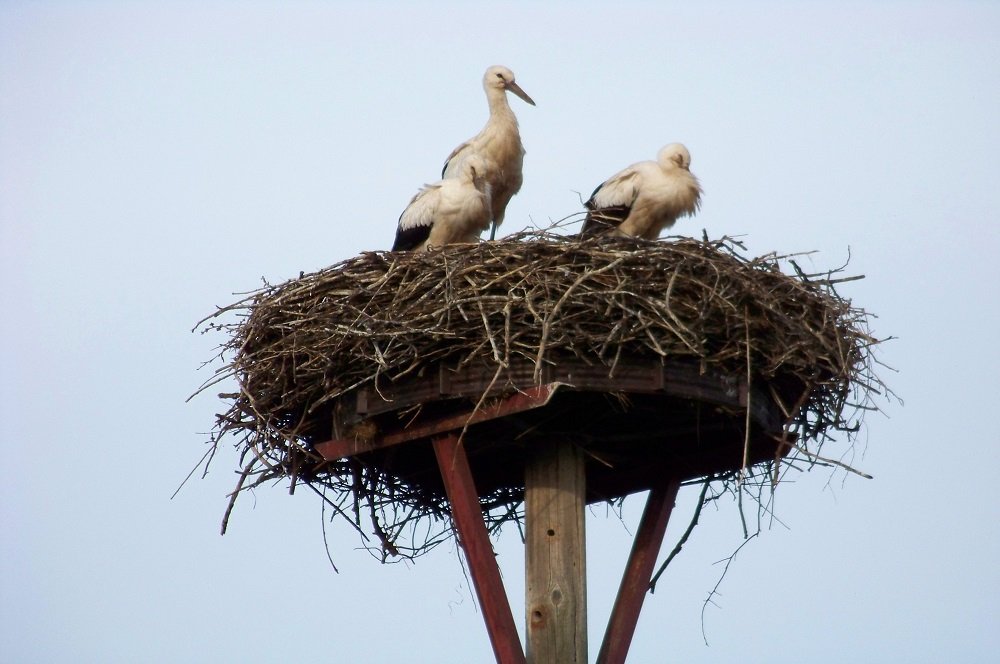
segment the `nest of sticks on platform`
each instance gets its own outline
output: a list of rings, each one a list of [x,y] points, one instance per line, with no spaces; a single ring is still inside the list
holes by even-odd
[[[360,387],[384,385],[446,362],[453,367],[484,360],[500,367],[517,357],[539,367],[556,357],[571,355],[613,369],[620,356],[696,361],[704,368],[756,377],[771,385],[796,384],[802,397],[793,404],[774,394],[799,445],[815,447],[838,432],[853,433],[876,395],[885,393],[871,350],[879,343],[868,331],[869,315],[838,294],[835,284],[861,277],[840,277],[842,269],[806,274],[792,256],[748,257],[738,241],[673,238],[652,242],[605,238],[583,240],[542,232],[526,232],[500,240],[427,252],[367,252],[328,268],[278,285],[267,285],[202,321],[200,328],[224,332],[215,375],[202,389],[234,377],[239,391],[221,395],[227,407],[218,419],[211,444],[231,439],[241,452],[240,481],[231,497],[266,482],[290,477],[292,489],[304,483],[324,496],[327,505],[363,532],[362,515],[371,520],[382,554],[416,555],[451,536],[446,503],[440,495],[427,495],[389,475],[350,460],[326,462],[313,451],[318,419],[329,418],[328,404]],[[518,493],[503,492],[482,499],[491,527],[517,517]]]

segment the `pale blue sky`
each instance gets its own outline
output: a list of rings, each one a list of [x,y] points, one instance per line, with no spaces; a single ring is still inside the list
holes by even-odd
[[[1000,653],[1000,518],[993,474],[1000,463],[1000,439],[991,417],[997,406],[997,211],[1000,207],[1000,3],[554,3],[541,10],[525,4],[270,3],[14,2],[0,2],[0,347],[0,436],[5,462],[0,473],[0,662],[490,662],[490,646],[453,546],[442,548],[412,565],[379,566],[342,524],[330,530],[334,575],[323,553],[319,505],[312,495],[275,486],[239,502],[226,537],[217,535],[237,456],[227,447],[207,476],[168,498],[197,459],[220,402],[210,395],[183,402],[207,375],[196,370],[221,339],[188,333],[196,320],[266,279],[277,282],[392,243],[397,216],[420,185],[437,178],[445,155],[486,121],[480,76],[491,63],[509,65],[538,107],[512,100],[527,150],[524,188],[508,207],[504,233],[566,216],[607,175],[675,140],[686,143],[706,192],[701,213],[675,226],[681,234],[743,235],[752,252],[817,250],[815,267],[836,267],[851,253],[851,272],[868,275],[842,290],[873,314],[876,334],[897,336],[880,356],[900,371],[882,375],[906,401],[870,418],[851,458],[875,480],[815,471],[777,489],[778,525],[743,549],[705,618],[710,648],[701,642],[701,604],[742,535],[733,504],[709,512],[646,606],[633,645],[633,662],[895,662],[986,661]],[[588,520],[591,649],[595,655],[631,538],[622,523],[596,510]],[[519,625],[523,608],[523,557],[515,532],[506,534],[497,549]],[[666,539],[670,547],[687,524],[697,490],[684,489]],[[628,502],[625,522],[634,529],[642,500]]]

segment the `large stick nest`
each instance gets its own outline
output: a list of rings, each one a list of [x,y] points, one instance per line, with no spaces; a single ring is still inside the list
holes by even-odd
[[[454,367],[485,361],[499,367],[517,360],[533,364],[537,383],[542,365],[570,356],[612,369],[621,357],[692,361],[706,369],[746,376],[767,385],[783,411],[788,433],[813,449],[837,432],[855,432],[862,413],[885,387],[874,373],[873,346],[878,343],[868,332],[868,315],[836,292],[837,271],[806,275],[789,256],[746,257],[740,244],[728,238],[716,241],[675,238],[653,242],[600,238],[584,241],[543,233],[523,233],[504,240],[416,253],[370,252],[278,285],[268,285],[210,316],[202,326],[228,335],[219,355],[222,365],[207,386],[235,377],[239,391],[221,395],[229,407],[218,418],[213,443],[230,436],[241,451],[243,469],[236,493],[283,476],[322,492],[328,505],[358,526],[362,508],[374,522],[383,550],[398,552],[408,534],[413,541],[403,549],[415,554],[448,535],[447,524],[433,535],[426,518],[446,524],[443,498],[422,494],[389,475],[350,461],[324,462],[311,447],[329,437],[331,405],[360,388],[391,384],[444,363]],[[518,492],[483,497],[483,507],[501,511],[493,525],[517,515]]]

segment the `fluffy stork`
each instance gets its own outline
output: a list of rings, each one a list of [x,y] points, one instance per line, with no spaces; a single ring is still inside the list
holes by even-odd
[[[464,160],[458,176],[424,186],[413,198],[400,216],[392,250],[423,250],[454,243],[476,243],[481,233],[489,227],[491,217],[489,188],[485,174],[490,170],[488,162],[478,155],[473,155]]]
[[[680,216],[691,215],[699,208],[702,190],[697,179],[690,171],[690,155],[684,144],[672,143],[659,150],[657,161],[644,161],[629,166],[599,185],[585,205],[588,211],[579,237],[587,237],[606,232],[651,240],[656,240],[663,230],[672,226]]]
[[[491,239],[504,218],[506,207],[510,200],[520,189],[523,181],[522,170],[524,151],[519,132],[517,120],[508,103],[506,92],[511,91],[526,102],[534,106],[535,102],[516,83],[514,73],[505,66],[492,66],[485,71],[483,83],[489,106],[490,116],[485,126],[477,135],[455,148],[446,160],[442,172],[442,178],[455,178],[462,172],[463,164],[473,155],[482,155],[490,166],[485,174],[486,181],[490,185],[492,230]]]

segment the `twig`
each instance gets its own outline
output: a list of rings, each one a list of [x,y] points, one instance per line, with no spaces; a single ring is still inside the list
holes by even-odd
[[[703,483],[702,489],[692,518],[687,528],[673,549],[661,565],[653,576],[649,584],[649,591],[651,594],[655,592],[655,587],[658,580],[672,560],[679,554],[683,546],[688,540],[699,520],[702,509],[705,503],[705,498],[712,482],[712,478],[708,478]]]
[[[173,500],[190,478],[206,459],[213,454],[216,448],[216,443],[213,443],[212,445],[195,465],[170,497],[170,500]]]
[[[781,439],[781,438],[771,437],[781,444],[791,448],[809,458],[827,465],[836,466],[866,479],[874,479],[872,475],[859,470],[847,464],[812,452],[796,444]]]
[[[225,535],[228,526],[228,522],[236,500],[242,489],[244,482],[249,475],[253,467],[256,463],[256,459],[251,459],[241,471],[236,487],[230,495],[230,499],[224,514],[221,525],[220,535]]]
[[[728,558],[724,559],[725,563],[724,569],[717,582],[703,603],[701,613],[701,624],[703,639],[706,646],[709,645],[705,628],[705,610],[710,603],[717,606],[712,598],[718,594],[718,590],[727,573],[730,566],[736,556],[743,547],[754,538],[758,536],[759,531],[746,538]]]

